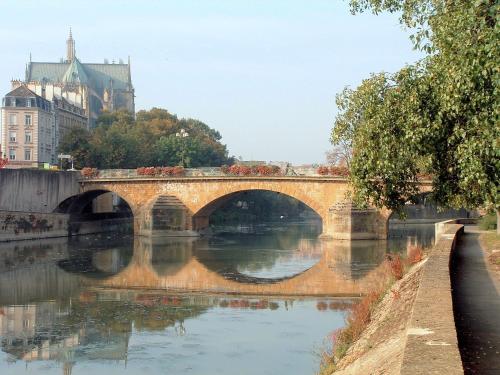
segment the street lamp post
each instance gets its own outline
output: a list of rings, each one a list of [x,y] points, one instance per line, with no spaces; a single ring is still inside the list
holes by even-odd
[[[186,138],[189,137],[189,133],[184,129],[182,128],[180,131],[175,134],[177,136],[175,137],[181,138],[182,147],[181,154],[181,163],[184,168],[185,166],[185,156],[187,147],[186,142]]]

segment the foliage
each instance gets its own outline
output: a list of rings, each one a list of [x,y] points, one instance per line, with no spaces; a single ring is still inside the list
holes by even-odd
[[[412,66],[408,66],[393,74],[378,74],[366,79],[355,91],[347,88],[336,97],[340,112],[336,119],[331,139],[334,144],[351,142],[353,153],[351,177],[355,192],[354,197],[358,203],[369,203],[400,211],[407,201],[413,201],[418,191],[417,184],[420,172],[432,176],[434,200],[444,207],[476,207],[482,205],[491,205],[498,210],[500,206],[499,196],[500,166],[499,93],[500,29],[497,22],[500,6],[498,2],[487,0],[470,1],[460,0],[445,2],[434,0],[351,0],[351,8],[354,13],[370,10],[377,14],[384,11],[401,13],[401,22],[415,31],[411,38],[416,47],[427,53],[426,57]]]
[[[398,254],[394,255],[393,256],[392,254],[387,256],[387,262],[389,266],[390,272],[392,276],[395,280],[399,280],[403,277],[404,271],[404,266],[403,262]]]
[[[343,138],[339,139],[339,143],[326,153],[326,157],[327,163],[336,166],[341,167],[345,167],[349,169],[352,156],[352,150],[351,145],[349,140]]]
[[[91,160],[92,156],[91,134],[83,127],[72,127],[62,137],[59,143],[59,152],[65,154],[70,154],[73,158],[75,168],[80,169],[88,165],[93,165]]]
[[[4,168],[8,163],[8,158],[2,158],[0,155],[0,169]]]
[[[317,173],[324,176],[324,175],[328,175],[346,177],[349,175],[349,170],[347,167],[339,166],[331,166],[329,167],[325,166],[321,166],[317,168]]]
[[[497,224],[495,214],[492,212],[488,212],[487,214],[482,217],[481,218],[479,222],[479,228],[483,230],[492,230],[497,228]]]
[[[93,178],[98,176],[99,175],[99,171],[95,168],[93,168],[85,167],[81,169],[81,173],[83,177],[88,178]]]
[[[89,131],[82,128],[74,128],[67,133],[60,142],[59,152],[71,154],[75,158],[76,167],[91,166],[102,169],[109,168],[137,168],[143,165],[164,166],[174,166],[181,165],[185,167],[216,166],[232,161],[228,156],[227,147],[220,142],[221,138],[220,133],[197,120],[191,119],[179,119],[164,109],[154,108],[149,111],[139,111],[135,119],[128,111],[104,112],[97,121],[96,127]],[[183,128],[190,136],[182,137],[175,136]]]
[[[417,245],[418,246],[411,246],[408,250],[407,262],[411,265],[420,262],[424,257],[424,252],[422,247]]]
[[[182,166],[176,166],[174,167],[141,167],[136,170],[137,174],[141,176],[182,176],[186,173]]]
[[[222,173],[229,175],[240,176],[277,176],[282,174],[280,166],[266,165],[257,165],[253,166],[237,165],[230,165],[232,166],[223,165],[221,168]]]

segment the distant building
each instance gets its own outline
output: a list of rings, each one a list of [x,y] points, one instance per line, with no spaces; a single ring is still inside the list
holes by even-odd
[[[0,143],[2,147],[2,151],[9,160],[8,168],[36,167],[43,163],[57,164],[57,150],[60,140],[71,127],[87,127],[88,119],[83,108],[77,106],[71,103],[63,97],[53,96],[50,101],[33,92],[24,85],[20,85],[6,95],[2,100],[1,115]]]
[[[13,89],[24,84],[38,95],[50,101],[54,98],[64,99],[69,103],[83,109],[89,120],[88,127],[94,126],[97,118],[104,110],[112,111],[119,109],[125,109],[135,114],[134,91],[131,79],[130,58],[126,64],[121,61],[109,63],[105,60],[103,64],[91,63],[81,63],[76,56],[75,43],[70,30],[66,51],[66,59],[59,62],[34,62],[30,60],[26,67],[25,81],[13,81]]]

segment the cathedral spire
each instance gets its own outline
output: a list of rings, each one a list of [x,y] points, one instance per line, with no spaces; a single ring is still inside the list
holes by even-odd
[[[67,45],[67,61],[70,62],[75,58],[75,42],[72,36],[72,30],[70,26],[69,37],[66,43]]]

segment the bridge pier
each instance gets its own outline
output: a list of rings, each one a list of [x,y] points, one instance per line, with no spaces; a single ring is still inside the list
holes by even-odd
[[[323,219],[323,233],[321,237],[327,239],[354,240],[383,240],[387,239],[388,229],[388,217],[390,212],[386,210],[380,210],[373,208],[360,209],[354,206],[352,202],[345,201],[337,203],[328,210],[328,216]]]
[[[134,217],[134,233],[141,236],[160,237],[198,237],[199,233],[193,229],[192,218],[189,211],[179,199],[170,195],[161,195],[151,204],[145,206],[137,210]]]

